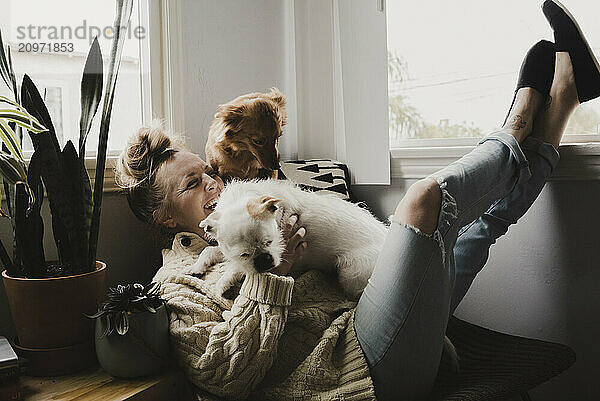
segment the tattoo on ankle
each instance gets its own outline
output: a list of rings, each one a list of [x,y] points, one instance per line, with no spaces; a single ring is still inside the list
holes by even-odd
[[[546,111],[550,108],[552,101],[552,96],[550,95],[548,95],[546,101],[545,106],[544,104],[543,110]]]
[[[527,125],[527,121],[523,121],[523,119],[521,115],[515,115],[510,123],[509,122],[509,127],[514,130],[519,130]]]

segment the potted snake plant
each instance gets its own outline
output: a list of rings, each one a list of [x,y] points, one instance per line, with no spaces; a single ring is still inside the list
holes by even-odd
[[[123,45],[126,36],[124,29],[128,25],[132,9],[132,0],[117,0],[115,26],[106,82],[104,78],[103,58],[97,38],[92,43],[85,63],[81,84],[81,113],[78,146],[69,140],[61,150],[48,109],[33,80],[25,73],[19,90],[17,84],[9,46],[5,49],[0,32],[0,76],[15,98],[0,97],[0,133],[2,144],[0,151],[0,174],[6,199],[6,210],[0,211],[0,215],[10,219],[13,233],[12,258],[5,246],[0,241],[0,260],[3,266],[2,277],[17,334],[14,344],[16,351],[29,360],[29,373],[33,375],[54,375],[70,373],[95,362],[93,324],[83,314],[96,310],[102,298],[106,265],[96,259],[107,144],[113,101]],[[96,164],[96,172],[93,191],[85,165],[86,140],[103,96]],[[58,261],[48,261],[45,256],[43,240],[44,222],[40,212],[46,193],[51,213],[51,224],[58,255]],[[21,148],[24,130],[30,135],[35,150],[27,164]]]
[[[152,283],[146,286],[136,283],[134,284],[120,285],[109,289],[106,299],[95,314],[87,317],[96,320],[96,354],[101,366],[111,375],[119,377],[135,377],[144,376],[155,373],[163,367],[168,358],[169,348],[168,318],[164,302],[159,295],[160,283]]]

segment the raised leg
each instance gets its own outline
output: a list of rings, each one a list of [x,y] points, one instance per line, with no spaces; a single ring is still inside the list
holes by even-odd
[[[413,184],[398,205],[395,212],[395,220],[411,225],[428,234],[432,234],[437,225],[441,191],[434,179],[429,177]],[[510,135],[515,138],[518,143],[522,142],[532,131],[534,117],[542,107],[544,103],[544,96],[534,89],[526,87],[521,89],[516,93],[514,101],[505,123],[500,132]]]
[[[480,217],[471,223],[461,228],[454,250],[456,277],[452,298],[450,311],[451,315],[467,292],[477,274],[483,267],[488,259],[490,246],[500,237],[506,233],[510,225],[515,224],[525,213],[536,199],[559,160],[557,149],[570,116],[578,104],[577,93],[574,85],[572,67],[568,53],[561,52],[556,55],[555,76],[547,103],[535,120],[535,126],[530,136],[523,142],[522,147],[528,161],[531,174],[530,179],[515,186],[511,192],[496,202]]]
[[[543,96],[531,89],[525,88],[518,91],[505,128],[483,139],[474,150],[459,160],[412,186],[398,206],[388,235],[372,275],[357,305],[354,324],[357,337],[368,362],[378,399],[391,400],[401,397],[418,400],[425,397],[434,381],[441,355],[444,335],[449,315],[451,295],[455,277],[453,248],[460,228],[479,217],[495,202],[531,176],[527,160],[520,146],[532,129],[533,118],[543,105]]]
[[[392,400],[401,395],[408,399],[422,399],[430,389],[436,374],[441,355],[444,335],[449,314],[451,294],[454,280],[454,258],[452,250],[460,227],[480,216],[500,195],[509,192],[516,183],[528,179],[530,175],[526,159],[513,132],[521,133],[525,126],[492,134],[484,139],[472,152],[430,177],[413,184],[397,208],[391,228],[371,277],[357,305],[354,328],[370,367],[378,400]],[[516,106],[525,109],[533,105]]]
[[[516,94],[515,99],[504,124],[502,131],[514,136],[518,143],[522,143],[525,138],[532,132],[534,118],[542,107],[546,97],[536,90],[528,87],[524,87],[519,89]]]

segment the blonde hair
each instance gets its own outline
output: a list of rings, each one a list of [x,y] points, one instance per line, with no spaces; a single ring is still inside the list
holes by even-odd
[[[130,208],[137,218],[153,225],[158,225],[154,217],[154,210],[165,212],[170,209],[165,186],[156,181],[156,172],[161,165],[172,158],[177,151],[188,151],[182,136],[169,132],[164,129],[162,121],[154,120],[149,124],[143,126],[133,135],[129,139],[125,150],[120,154],[115,167],[115,178],[117,185],[123,189],[126,194]]]

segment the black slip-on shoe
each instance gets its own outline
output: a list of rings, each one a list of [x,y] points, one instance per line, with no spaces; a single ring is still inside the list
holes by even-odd
[[[554,75],[555,68],[556,48],[555,43],[545,40],[540,40],[529,49],[522,63],[519,74],[516,90],[525,87],[530,87],[536,90],[545,96],[549,95]]]
[[[532,46],[528,51],[521,65],[515,93],[508,113],[503,124],[506,124],[507,119],[514,104],[518,90],[525,87],[529,87],[535,89],[545,97],[549,95],[554,75],[555,67],[556,47],[554,43],[545,40],[541,40]]]
[[[576,87],[580,104],[600,96],[600,64],[594,55],[577,22],[568,9],[556,0],[546,0],[542,6],[543,12],[554,32],[555,43],[558,51],[568,51],[572,63]]]

